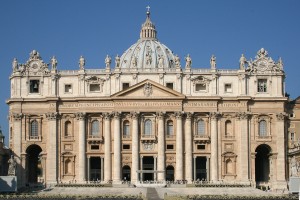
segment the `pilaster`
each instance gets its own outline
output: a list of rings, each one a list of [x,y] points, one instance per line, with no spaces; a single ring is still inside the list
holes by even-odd
[[[118,112],[114,112],[114,180],[113,178],[114,183],[118,183],[117,184],[121,182],[121,143],[120,126],[120,113]]]
[[[188,113],[186,114],[185,131],[185,179],[190,183],[193,179],[193,168],[192,148],[193,144],[192,143],[192,126],[191,122],[192,118],[192,113]]]
[[[165,171],[165,141],[164,124],[164,116],[165,114],[161,112],[159,112],[158,114],[157,112],[158,122],[158,150],[157,167],[158,171]],[[165,173],[158,173],[157,175],[158,181],[165,181]]]
[[[216,182],[218,181],[218,131],[217,133],[218,127],[218,123],[217,123],[219,116],[220,118],[220,113],[216,112],[212,112],[214,113],[210,113],[211,125],[211,165],[210,163],[211,169],[210,168],[211,172],[210,174],[211,176],[211,181]]]
[[[175,113],[177,122],[176,123],[176,163],[175,176],[175,180],[183,180],[183,143],[182,125],[182,117],[183,113],[181,112],[177,112]]]
[[[138,129],[138,122],[139,114],[135,112],[133,112],[132,114],[131,112],[132,124],[132,159],[131,176],[131,182],[135,183],[138,179],[137,175],[137,171],[139,168],[139,146]]]
[[[104,181],[107,182],[111,180],[112,179],[111,158],[111,135],[110,130],[111,132],[110,122],[110,118],[111,114],[109,113],[105,113],[104,116],[104,150]]]

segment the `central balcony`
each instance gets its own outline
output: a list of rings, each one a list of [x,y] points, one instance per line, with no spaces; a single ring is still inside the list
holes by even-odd
[[[146,143],[151,142],[156,142],[156,136],[154,135],[142,134],[141,137],[141,141],[144,142],[148,142]]]
[[[194,142],[197,143],[210,143],[210,136],[208,135],[194,135]]]

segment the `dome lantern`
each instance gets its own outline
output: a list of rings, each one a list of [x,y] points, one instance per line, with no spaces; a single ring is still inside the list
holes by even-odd
[[[147,15],[146,20],[142,25],[142,28],[140,34],[140,38],[143,39],[156,39],[156,36],[157,32],[155,28],[155,25],[151,22],[150,17],[150,8],[151,7],[147,6],[147,10],[146,15]]]

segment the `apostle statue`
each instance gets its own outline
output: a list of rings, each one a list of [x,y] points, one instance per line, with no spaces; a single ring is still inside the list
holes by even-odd
[[[83,56],[81,56],[79,60],[79,66],[80,70],[84,70],[85,64],[85,60]]]
[[[191,68],[192,60],[189,54],[188,54],[186,58],[185,56],[186,63],[185,67],[186,69],[190,69]]]
[[[180,68],[180,59],[178,55],[175,55],[175,64],[176,68]]]
[[[133,56],[132,57],[131,61],[132,67],[132,68],[136,68],[137,66],[137,57]]]
[[[240,65],[240,69],[243,70],[245,69],[245,65],[247,61],[245,57],[244,58],[244,54],[242,54],[240,60],[239,59]]]
[[[57,66],[57,60],[54,55],[51,59],[51,65],[52,69],[51,67],[52,70],[56,70]]]
[[[115,58],[115,68],[119,68],[120,66],[120,57],[117,55]]]
[[[11,155],[10,159],[8,161],[9,166],[8,169],[8,176],[15,176],[16,174],[16,162],[13,155]]]
[[[296,160],[295,156],[293,156],[290,163],[291,173],[291,177],[293,177],[298,176],[298,172],[299,164]]]
[[[216,57],[213,55],[212,54],[210,61],[211,69],[216,69]]]
[[[13,72],[19,71],[18,70],[18,62],[16,58],[14,58],[12,64]]]
[[[108,54],[105,59],[106,69],[110,69],[111,59],[111,58]]]

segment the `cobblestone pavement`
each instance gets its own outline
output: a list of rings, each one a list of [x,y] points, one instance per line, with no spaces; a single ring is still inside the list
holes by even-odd
[[[257,196],[261,196],[278,195],[278,193],[270,192],[266,192],[253,188],[196,188],[176,188],[178,187],[170,188],[132,188],[126,187],[96,188],[87,188],[81,187],[75,188],[77,187],[71,188],[62,188],[56,187],[49,191],[43,191],[39,194],[44,194],[55,195],[59,194],[64,195],[87,195],[91,196],[104,195],[139,195],[141,192],[143,196],[147,196],[149,200],[152,199],[163,199],[165,194],[170,196],[175,195],[226,195],[224,194],[230,195]]]

